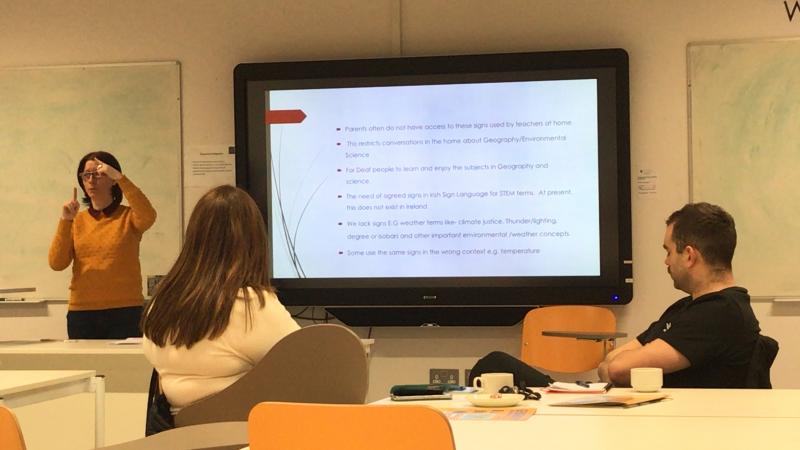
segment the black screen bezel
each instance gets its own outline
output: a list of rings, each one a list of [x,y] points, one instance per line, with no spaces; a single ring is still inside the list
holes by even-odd
[[[432,84],[487,80],[555,79],[584,78],[593,73],[608,80],[598,88],[598,108],[600,197],[601,273],[600,277],[530,277],[370,278],[273,280],[282,302],[289,306],[379,307],[512,307],[555,304],[626,304],[632,300],[632,266],[630,208],[629,90],[627,53],[621,49],[595,50],[346,60],[260,63],[239,64],[234,71],[234,95],[237,185],[251,193],[269,225],[270,182],[265,172],[267,131],[263,119],[264,87],[324,87],[421,83]]]

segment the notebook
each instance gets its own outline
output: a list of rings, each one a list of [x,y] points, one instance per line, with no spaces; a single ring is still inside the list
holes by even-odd
[[[628,408],[656,402],[660,401],[669,397],[669,394],[659,393],[654,394],[641,394],[619,395],[595,395],[573,399],[561,402],[553,403],[549,406],[593,407],[619,407]]]

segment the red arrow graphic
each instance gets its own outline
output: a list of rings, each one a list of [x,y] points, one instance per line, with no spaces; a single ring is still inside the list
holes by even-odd
[[[291,110],[267,110],[265,113],[265,124],[280,124],[301,123],[307,116],[301,109],[293,109]]]

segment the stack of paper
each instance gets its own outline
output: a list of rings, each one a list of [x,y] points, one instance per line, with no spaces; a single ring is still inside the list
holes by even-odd
[[[498,409],[476,408],[444,408],[443,411],[449,420],[489,420],[512,421],[522,421],[527,419],[536,413],[536,408],[520,408],[512,409],[508,408]]]
[[[580,383],[554,382],[544,389],[545,392],[554,393],[603,393],[608,391],[612,387],[611,383],[597,382],[599,383]]]
[[[138,345],[142,344],[144,338],[140,337],[128,337],[128,338],[121,340],[117,340],[109,342],[110,345]]]

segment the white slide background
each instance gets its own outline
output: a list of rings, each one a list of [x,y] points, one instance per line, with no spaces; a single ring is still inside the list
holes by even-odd
[[[597,109],[597,80],[574,80],[271,91],[265,94],[268,110],[301,109],[307,116],[301,123],[269,125],[272,169],[272,222],[275,278],[317,277],[574,276],[599,276],[599,239]]]

